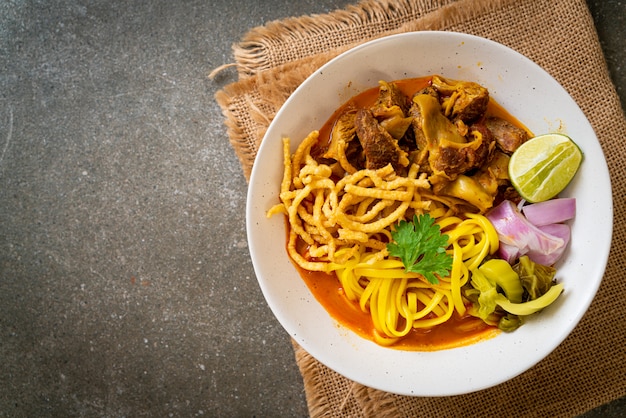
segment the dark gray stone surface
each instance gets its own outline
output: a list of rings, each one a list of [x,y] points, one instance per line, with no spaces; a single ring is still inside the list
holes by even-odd
[[[231,47],[248,29],[283,17],[327,12],[350,3],[346,0],[199,1],[11,0],[0,2],[0,359],[0,416],[306,416],[307,410],[302,385],[288,337],[270,312],[256,283],[247,248],[244,215],[246,183],[226,136],[222,115],[212,95],[237,77],[228,69],[212,82],[206,76],[211,69],[232,61]],[[612,74],[624,102],[626,88],[624,4],[620,1],[590,1]],[[588,413],[586,417],[619,416],[625,405],[624,399]]]

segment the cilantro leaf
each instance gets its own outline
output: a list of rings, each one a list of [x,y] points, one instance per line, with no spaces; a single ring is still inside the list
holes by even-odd
[[[452,267],[452,257],[445,252],[448,244],[448,236],[441,233],[439,225],[434,224],[435,220],[428,213],[418,216],[414,215],[413,222],[400,221],[395,230],[390,233],[394,241],[387,244],[387,249],[390,255],[400,258],[405,266],[405,271],[421,274],[432,284],[438,284],[440,280],[434,275],[447,276]]]

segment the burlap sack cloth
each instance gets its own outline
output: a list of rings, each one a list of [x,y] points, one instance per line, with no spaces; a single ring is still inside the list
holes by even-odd
[[[331,58],[357,44],[379,37],[395,33],[420,30],[445,30],[469,33],[491,39],[508,46],[535,61],[557,79],[575,99],[592,124],[606,154],[612,179],[615,213],[612,251],[602,285],[588,312],[574,331],[553,353],[530,370],[504,384],[467,395],[435,398],[403,397],[368,388],[350,381],[325,367],[294,343],[296,359],[303,377],[310,416],[434,417],[537,416],[543,417],[574,416],[626,394],[626,207],[626,166],[624,159],[626,124],[623,111],[608,73],[592,19],[584,0],[389,0],[377,1],[368,0],[329,14],[276,21],[252,30],[233,48],[240,81],[229,85],[215,95],[223,110],[231,142],[248,177],[262,136],[275,113],[293,90],[311,73]]]

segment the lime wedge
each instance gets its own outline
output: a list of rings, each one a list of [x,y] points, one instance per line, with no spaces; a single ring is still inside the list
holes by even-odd
[[[532,138],[521,145],[512,155],[508,167],[511,183],[522,197],[529,202],[533,203],[548,200],[554,197],[564,189],[571,181],[579,168],[583,158],[583,154],[579,147],[566,135],[555,133],[549,133]]]

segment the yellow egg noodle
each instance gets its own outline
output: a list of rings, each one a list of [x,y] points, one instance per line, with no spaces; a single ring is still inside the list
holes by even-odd
[[[478,267],[485,257],[496,252],[498,248],[498,236],[490,222],[482,215],[467,213],[461,218],[432,193],[425,174],[418,175],[419,166],[413,163],[406,177],[397,175],[391,165],[377,170],[363,170],[347,173],[338,181],[332,180],[333,172],[330,166],[318,163],[311,155],[311,148],[318,141],[319,131],[312,131],[291,156],[289,138],[283,138],[284,173],[280,193],[281,202],[268,211],[268,217],[281,212],[287,216],[290,226],[287,248],[290,257],[302,268],[310,271],[335,272],[348,299],[370,314],[376,331],[376,341],[381,344],[391,344],[409,333],[411,329],[432,327],[448,320],[455,310],[462,316],[466,310],[460,289],[469,281],[469,271]],[[391,240],[390,227],[414,214],[429,213],[449,238],[447,251],[454,259],[449,277],[440,277],[439,284],[433,285],[416,273],[406,273],[401,260],[390,258],[385,244]],[[307,244],[308,257],[301,255],[295,247],[299,238]]]

